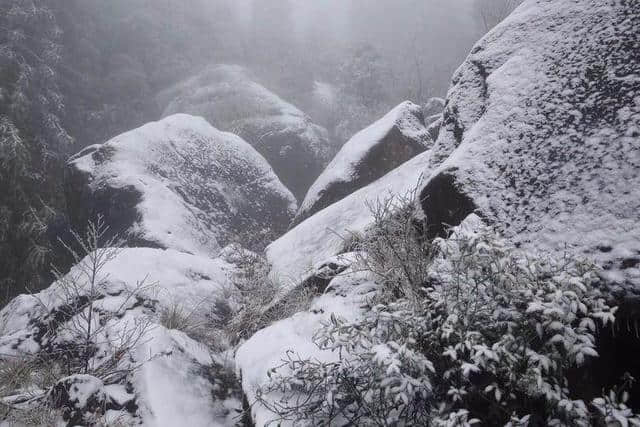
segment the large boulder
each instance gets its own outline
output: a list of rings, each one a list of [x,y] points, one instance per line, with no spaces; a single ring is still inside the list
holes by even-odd
[[[244,68],[238,66],[220,65],[209,68],[163,92],[158,97],[159,102],[163,107],[165,116],[176,113],[184,113],[202,116],[219,129],[236,133],[247,141],[266,158],[284,184],[301,200],[309,187],[329,160],[330,150],[327,131],[311,122],[310,118],[294,106],[279,97],[254,80]]]
[[[215,255],[221,247],[240,236],[254,237],[273,233],[278,234],[286,230],[296,208],[295,198],[279,180],[265,159],[237,135],[218,131],[201,118],[181,114],[174,115],[123,134],[103,144],[88,147],[70,159],[66,169],[66,189],[70,216],[76,229],[83,230],[89,220],[102,214],[112,233],[123,234],[130,246],[171,248],[187,252]]]
[[[294,220],[294,225],[361,188],[371,183],[428,148],[432,142],[424,123],[424,118],[420,107],[410,102],[403,102],[370,126],[359,132],[346,143],[310,188]]]
[[[560,258],[564,253],[591,258],[602,268],[603,278],[621,288],[638,288],[640,284],[640,22],[640,9],[635,1],[563,0],[526,0],[515,12],[480,41],[456,73],[448,96],[439,137],[432,151],[448,158],[426,181],[422,190],[422,207],[434,235],[442,234],[445,224],[455,225],[467,214],[469,201],[504,235],[525,248],[555,252]]]

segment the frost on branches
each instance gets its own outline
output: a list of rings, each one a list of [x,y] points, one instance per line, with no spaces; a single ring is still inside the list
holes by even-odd
[[[523,253],[493,234],[473,214],[446,239],[424,240],[410,223],[408,209],[394,211],[386,206],[375,215],[377,225],[359,245],[362,252],[358,265],[370,273],[380,286],[377,296],[369,301],[363,317],[353,323],[334,316],[315,334],[314,341],[319,348],[337,354],[333,362],[304,359],[289,351],[281,364],[269,371],[269,382],[257,392],[258,401],[274,413],[274,422],[290,422],[296,425],[416,425],[455,426],[476,424],[517,426],[524,425],[582,426],[617,421],[623,425],[640,425],[640,419],[624,405],[628,397],[624,386],[590,402],[572,398],[568,378],[569,371],[598,356],[595,341],[598,328],[613,326],[616,308],[608,305],[598,287],[594,266],[578,259],[550,259]],[[424,265],[415,268],[418,257]]]

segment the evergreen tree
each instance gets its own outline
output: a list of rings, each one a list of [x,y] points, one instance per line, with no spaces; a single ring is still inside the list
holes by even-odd
[[[58,43],[61,33],[51,9],[41,0],[0,0],[0,293],[6,295],[11,295],[29,286],[38,287],[48,268],[49,247],[46,236],[46,218],[55,214],[55,209],[62,204],[60,184],[60,154],[72,140],[60,123],[65,107],[57,83],[57,69],[60,59],[60,47]]]

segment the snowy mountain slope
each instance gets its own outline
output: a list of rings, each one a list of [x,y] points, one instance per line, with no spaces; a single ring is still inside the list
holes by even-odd
[[[297,108],[282,99],[252,79],[248,72],[240,66],[220,65],[209,68],[202,72],[163,92],[158,96],[159,102],[164,108],[164,116],[176,113],[186,113],[201,116],[218,128],[241,136],[266,158],[282,181],[300,200],[308,188],[329,160],[330,150],[327,131],[311,122],[310,118]]]
[[[104,264],[97,278],[93,302],[93,327],[96,332],[91,335],[92,356],[88,359],[89,373],[129,371],[122,379],[115,375],[104,376],[104,382],[109,387],[127,388],[127,404],[115,411],[151,426],[173,426],[179,419],[195,426],[229,425],[230,410],[240,405],[238,397],[233,395],[224,373],[225,357],[211,352],[207,347],[177,330],[169,330],[160,323],[161,312],[176,306],[189,310],[206,305],[206,301],[221,294],[234,267],[221,259],[210,259],[171,250],[144,248],[123,248]],[[38,294],[19,296],[0,312],[0,355],[4,358],[33,355],[42,357],[71,351],[82,343],[88,324],[87,315],[89,308],[84,299],[90,296],[90,282],[81,269],[92,262],[87,258],[73,268],[64,278]],[[66,279],[74,282],[72,293]],[[123,341],[131,345],[125,349],[121,348]]]
[[[422,193],[424,212],[435,226],[452,218],[441,204],[465,194],[502,233],[525,247],[555,251],[559,256],[566,251],[594,259],[604,268],[604,276],[617,284],[640,285],[640,96],[640,9],[634,1],[606,2],[591,0],[528,0],[477,44],[454,76],[443,118],[443,125],[433,151],[448,158],[425,184]]]
[[[103,144],[86,148],[69,161],[66,172],[66,184],[70,215],[76,228],[82,229],[99,214],[104,215],[113,232],[125,234],[130,245],[171,248],[186,252],[214,255],[236,235],[260,236],[270,231],[277,234],[285,230],[296,207],[295,199],[279,180],[263,157],[248,144],[235,135],[218,131],[201,118],[185,115],[174,115],[118,136]]]
[[[407,101],[400,104],[383,117],[367,128],[359,132],[346,143],[313,184],[307,193],[292,224],[297,224],[326,207],[374,181],[416,155],[426,150],[432,142],[425,127],[421,109],[419,106]]]

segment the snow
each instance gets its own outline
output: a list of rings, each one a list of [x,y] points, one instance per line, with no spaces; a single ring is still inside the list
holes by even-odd
[[[100,364],[103,356],[110,359],[124,336],[148,320],[150,325],[136,342],[129,358],[122,358],[122,368],[139,365],[127,379],[133,387],[132,392],[140,409],[136,415],[147,426],[171,426],[184,422],[192,426],[229,425],[234,409],[242,406],[238,398],[231,394],[222,399],[216,399],[211,395],[229,384],[221,384],[214,368],[221,366],[226,362],[222,358],[180,331],[168,329],[159,323],[159,312],[176,304],[196,308],[217,296],[222,296],[229,283],[229,277],[234,267],[226,261],[188,254],[171,249],[141,248],[124,248],[106,264],[97,279],[100,297],[94,301],[94,313],[120,313],[114,317],[108,317],[103,332],[94,337],[97,352],[90,362],[91,366]],[[0,319],[6,320],[8,333],[0,337],[0,352],[4,357],[29,353],[36,353],[46,346],[57,343],[64,346],[66,339],[73,339],[63,323],[42,336],[39,331],[48,314],[68,301],[59,281],[37,294],[18,297],[0,312]],[[121,384],[111,384],[103,388],[110,398],[117,402],[129,401],[132,397]],[[78,296],[88,293],[88,283],[82,280],[78,284]],[[84,397],[92,390],[87,387],[78,390],[78,398],[82,406]],[[147,285],[133,298],[129,297],[143,281]],[[80,267],[74,266],[68,277],[76,274]],[[118,413],[111,413],[111,417],[118,418]],[[78,317],[69,321],[82,322]]]
[[[219,401],[213,398],[214,385],[208,377],[205,371],[217,362],[203,345],[196,342],[179,331],[168,330],[162,326],[151,332],[152,336],[137,349],[138,360],[148,360],[134,374],[133,384],[139,397],[138,402],[142,408],[142,419],[146,427],[172,427],[178,425],[185,425],[197,427],[231,425],[231,408],[241,409],[241,402],[237,400]]]
[[[373,183],[355,192],[338,202],[322,210],[298,225],[267,247],[266,254],[268,259],[272,264],[272,274],[274,279],[279,281],[285,289],[295,286],[313,270],[313,266],[344,251],[346,239],[353,233],[362,233],[372,224],[373,216],[366,205],[394,195],[405,195],[416,188],[421,177],[434,166],[430,151],[426,151],[410,160]]]
[[[285,185],[298,197],[302,197],[313,179],[320,173],[322,168],[329,160],[330,150],[327,130],[314,124],[309,117],[297,108],[263,86],[245,69],[236,65],[219,65],[209,67],[197,74],[160,93],[157,100],[164,109],[163,116],[178,113],[186,113],[202,116],[217,128],[235,133],[247,141],[267,159]]]
[[[283,320],[279,321],[256,333],[237,350],[235,359],[238,374],[242,379],[242,386],[247,400],[250,404],[255,402],[257,388],[268,382],[267,370],[279,365],[286,356],[287,351],[292,350],[296,356],[324,361],[336,360],[338,355],[329,351],[320,350],[313,342],[313,335],[333,314],[349,321],[357,319],[360,315],[360,306],[376,287],[364,274],[348,271],[331,280],[329,291],[314,300],[310,309]],[[274,420],[275,415],[261,405],[256,403],[250,408],[255,426],[263,426]],[[275,401],[280,396],[265,396],[269,401]],[[281,426],[292,425],[285,422]]]
[[[330,187],[344,183],[350,183],[354,186],[370,183],[361,181],[365,176],[381,174],[386,171],[377,164],[370,164],[378,159],[368,159],[372,154],[373,150],[384,145],[389,145],[389,151],[396,153],[393,155],[404,157],[408,155],[415,154],[428,148],[430,142],[430,138],[423,122],[421,107],[406,100],[394,108],[382,118],[352,137],[341,149],[309,189],[305,198],[300,207],[299,215],[312,210],[326,192],[336,191]],[[397,166],[398,159],[389,157],[384,159],[387,172]],[[396,129],[400,135],[392,137],[389,141],[387,137]],[[409,159],[402,157],[401,162]]]
[[[140,218],[125,233],[166,248],[171,248],[186,252],[213,255],[237,232],[249,230],[259,232],[272,226],[278,231],[286,228],[287,216],[291,216],[296,207],[295,198],[280,182],[264,158],[238,136],[216,130],[202,118],[179,114],[146,125],[118,136],[104,144],[86,149],[70,161],[71,166],[91,175],[90,189],[95,193],[106,186],[115,189],[133,188],[142,196],[135,208]]]
[[[192,305],[212,296],[217,292],[221,292],[228,283],[228,278],[234,267],[221,259],[210,259],[202,256],[192,255],[169,249],[137,248],[122,248],[114,259],[105,264],[97,281],[102,282],[103,292],[107,297],[96,302],[97,306],[108,311],[119,308],[126,297],[126,291],[134,291],[137,285],[143,283],[151,286],[152,298],[162,305],[179,304]],[[4,325],[3,331],[6,336],[17,331],[28,329],[31,321],[45,315],[45,307],[50,310],[59,307],[67,302],[65,293],[61,289],[61,282],[54,282],[51,286],[40,292],[33,295],[21,295],[10,302],[0,313],[0,320]],[[89,284],[83,280],[78,286],[80,295],[87,292]],[[78,275],[81,270],[76,265],[67,276]],[[3,341],[0,337],[0,348]]]
[[[619,284],[637,286],[640,282],[640,196],[640,147],[638,143],[640,119],[640,82],[635,78],[640,52],[637,45],[630,42],[640,29],[640,11],[631,4],[615,4],[590,0],[561,0],[550,2],[528,0],[474,47],[469,57],[456,73],[448,97],[441,130],[433,152],[447,159],[432,176],[443,171],[453,171],[460,189],[471,197],[485,217],[496,224],[502,234],[527,248],[561,254],[568,252],[593,259],[604,269],[603,276]]]
[[[104,394],[104,383],[100,380],[90,375],[75,375],[63,379],[60,381],[69,381],[73,384],[68,391],[69,393],[69,400],[75,403],[76,408],[84,408],[86,405],[89,399],[99,394]]]

